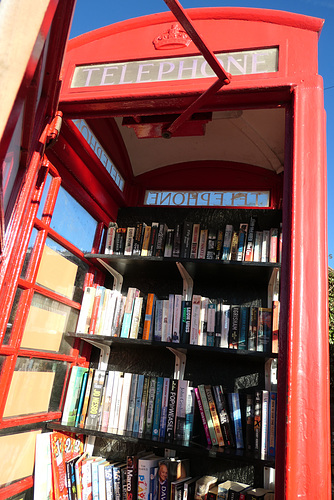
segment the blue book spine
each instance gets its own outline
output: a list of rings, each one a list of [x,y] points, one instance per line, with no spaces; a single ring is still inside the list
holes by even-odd
[[[84,400],[87,382],[88,376],[88,371],[86,371],[83,376],[79,399],[77,412],[75,422],[75,426],[78,426],[81,418],[81,414]]]
[[[157,379],[156,396],[155,403],[153,420],[152,437],[153,440],[158,440],[159,436],[160,419],[161,413],[162,396],[163,386],[163,377],[158,377]]]
[[[243,449],[244,447],[242,427],[241,412],[239,394],[237,393],[229,393],[228,395],[230,407],[230,413],[233,420],[234,427],[235,433],[235,441],[237,449]]]
[[[154,326],[154,340],[159,341],[163,340],[162,339],[162,333],[163,313],[163,300],[161,299],[156,299],[155,304]]]
[[[104,471],[105,473],[105,484],[106,496],[106,500],[113,500],[113,479],[112,470],[113,466],[111,464],[107,464]]]
[[[144,375],[140,374],[138,377],[137,387],[136,400],[134,419],[133,426],[133,435],[137,435],[139,431],[139,423],[141,408],[142,397],[144,381]]]

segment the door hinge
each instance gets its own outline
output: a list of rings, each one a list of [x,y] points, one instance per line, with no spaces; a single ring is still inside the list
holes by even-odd
[[[46,145],[46,149],[50,148],[51,147],[55,144],[58,139],[60,131],[62,124],[62,118],[63,114],[61,111],[57,111],[50,125],[50,128],[47,137]]]

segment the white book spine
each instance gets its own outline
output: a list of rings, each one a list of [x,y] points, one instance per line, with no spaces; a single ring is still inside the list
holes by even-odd
[[[107,336],[111,336],[112,327],[114,319],[116,305],[118,297],[121,295],[119,291],[115,290],[110,290],[109,293],[107,307],[105,317],[105,319],[102,331],[102,335]]]
[[[88,333],[93,305],[96,292],[96,287],[86,287],[84,293],[83,297],[80,311],[77,325],[76,332],[84,334]]]
[[[228,344],[229,340],[228,338],[230,326],[230,305],[224,304],[222,304],[222,310],[221,315],[222,313],[221,322],[221,342],[220,347],[224,348],[228,348]]]
[[[106,432],[108,428],[108,423],[110,414],[112,395],[115,375],[115,371],[110,371],[109,370],[108,375],[107,383],[105,391],[104,402],[102,410],[102,414],[101,431]]]
[[[168,314],[167,333],[167,342],[172,342],[173,324],[174,304],[174,296],[173,294],[169,294],[168,305]]]
[[[132,255],[133,246],[134,242],[135,231],[135,227],[129,227],[127,228],[126,237],[124,251],[124,255]]]
[[[124,375],[123,388],[121,397],[120,408],[119,420],[118,427],[118,433],[123,434],[126,429],[127,416],[129,403],[130,388],[131,386],[132,374],[127,372]]]
[[[110,412],[108,424],[108,432],[111,433],[113,428],[114,428],[114,424],[115,412],[116,404],[118,389],[119,381],[121,376],[121,372],[115,370],[114,381],[110,408]]]
[[[262,393],[261,420],[261,459],[265,459],[268,453],[268,443],[269,411],[269,391],[263,389]]]
[[[140,321],[143,302],[143,297],[135,297],[133,312],[131,325],[129,337],[132,338],[136,339],[138,336],[139,325]]]
[[[207,328],[208,312],[208,308],[209,298],[207,297],[201,297],[200,315],[199,332],[199,339],[198,341],[199,345],[206,345],[207,341]]]
[[[180,341],[180,329],[181,315],[182,295],[176,294],[175,293],[174,300],[174,304],[173,325],[173,331],[172,342],[179,343]]]
[[[261,262],[267,262],[269,261],[269,257],[270,239],[270,231],[268,230],[264,230],[263,233],[262,245],[261,258]]]
[[[161,339],[163,342],[167,342],[168,334],[168,324],[169,304],[169,300],[167,299],[163,299],[162,318],[162,330]]]
[[[198,345],[199,339],[199,332],[200,316],[201,296],[199,295],[193,295],[192,300],[191,324],[190,331],[190,344],[194,345]]]

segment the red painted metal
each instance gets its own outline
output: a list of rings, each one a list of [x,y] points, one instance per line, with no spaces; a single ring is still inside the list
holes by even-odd
[[[0,500],[7,500],[8,498],[17,494],[17,495],[33,487],[33,478],[29,477],[15,483],[9,486],[4,487],[0,491]]]

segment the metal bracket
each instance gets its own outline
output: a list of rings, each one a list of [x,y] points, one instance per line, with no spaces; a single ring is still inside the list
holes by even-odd
[[[88,454],[88,456],[93,456],[94,451],[95,441],[96,437],[92,435],[87,435],[85,441],[84,452]]]
[[[120,293],[122,288],[123,282],[123,276],[110,266],[102,259],[97,257],[97,261],[107,269],[110,274],[114,277],[113,288],[113,289],[119,291]]]
[[[111,350],[110,346],[104,344],[94,340],[88,339],[85,336],[85,342],[87,342],[96,347],[100,350],[100,354],[99,361],[98,369],[107,371],[108,363],[110,355],[110,350]]]
[[[176,264],[183,280],[183,299],[186,300],[190,300],[192,299],[193,287],[193,280],[182,264],[183,263],[177,262],[176,263]]]
[[[186,363],[186,355],[187,351],[184,349],[179,349],[168,347],[166,348],[171,351],[174,355],[175,356],[174,373],[174,379],[181,380],[185,379],[184,378],[185,369]]]

